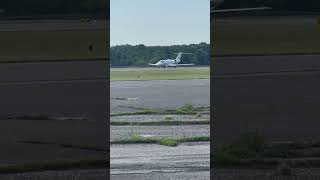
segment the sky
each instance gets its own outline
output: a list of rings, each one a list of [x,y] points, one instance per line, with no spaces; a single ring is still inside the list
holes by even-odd
[[[171,45],[196,44],[203,42],[210,43],[210,0],[110,0],[110,40],[111,46],[128,44],[133,45],[143,44],[147,46],[153,46],[157,45],[164,46]]]

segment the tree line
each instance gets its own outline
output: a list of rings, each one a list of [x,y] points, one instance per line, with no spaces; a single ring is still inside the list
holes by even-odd
[[[184,52],[193,54],[183,55],[181,59],[182,63],[193,63],[197,65],[209,65],[210,61],[210,44],[203,42],[198,44],[183,45],[161,46],[146,46],[142,44],[133,46],[134,45],[124,45],[112,46],[110,50],[111,66],[145,66],[149,63],[155,63],[162,59],[175,59],[177,55],[172,53]]]

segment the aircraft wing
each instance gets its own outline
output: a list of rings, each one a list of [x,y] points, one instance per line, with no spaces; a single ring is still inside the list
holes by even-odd
[[[195,64],[176,64],[176,66],[193,66]]]
[[[269,10],[273,8],[267,7],[256,7],[254,8],[245,8],[229,9],[225,9],[211,10],[211,13],[216,13],[231,12],[235,12],[248,11],[263,10]]]
[[[156,64],[148,63],[148,65],[153,66],[158,66]]]

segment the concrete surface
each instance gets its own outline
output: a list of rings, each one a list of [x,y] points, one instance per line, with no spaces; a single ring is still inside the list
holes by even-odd
[[[210,163],[209,155],[210,151],[209,143],[185,143],[175,147],[170,147],[158,145],[111,145],[111,179],[183,179],[209,179]]]
[[[127,139],[131,137],[132,135],[136,133],[145,136],[149,136],[158,138],[161,137],[184,137],[205,136],[210,136],[210,126],[208,125],[180,125],[178,126],[111,126],[110,129],[110,139],[111,143],[113,141]]]

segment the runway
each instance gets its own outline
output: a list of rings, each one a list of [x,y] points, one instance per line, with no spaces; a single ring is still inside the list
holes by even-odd
[[[111,179],[209,179],[209,162],[210,142],[205,143],[191,143],[181,144],[176,147],[168,147],[155,144],[111,145]],[[209,107],[210,87],[209,79],[195,80],[158,80],[136,81],[111,81],[110,104],[111,113],[134,111],[132,108],[125,108],[129,106],[143,108],[160,109],[175,109],[189,103],[195,106],[200,106]],[[170,138],[189,137],[210,136],[210,132],[209,125],[191,125],[169,126],[146,126],[140,125],[136,126],[110,126],[110,142],[129,139],[135,133],[145,137],[159,138],[164,137]],[[136,70],[133,68],[112,68],[111,71]],[[164,116],[155,116],[154,120],[159,121],[163,120]],[[174,120],[180,119],[175,117]]]
[[[136,99],[132,101],[111,100],[111,111],[120,112],[127,110],[123,108],[119,109],[117,105],[127,106],[125,105],[159,108],[173,108],[185,103],[187,99],[196,104],[201,105],[208,105],[209,97],[213,98],[211,106],[215,109],[215,119],[211,124],[212,133],[211,136],[215,139],[213,147],[218,146],[231,141],[239,137],[241,133],[249,131],[257,131],[271,140],[277,140],[284,141],[320,137],[318,131],[319,124],[318,123],[319,115],[317,107],[320,105],[320,87],[318,82],[320,77],[320,66],[319,55],[298,55],[294,56],[264,56],[236,57],[214,58],[214,66],[211,84],[208,80],[148,81],[139,81],[111,82],[111,97],[121,97],[132,98]],[[165,173],[162,171],[158,174],[155,169],[161,169],[161,165],[152,164],[155,166],[147,165],[148,158],[143,156],[135,159],[144,159],[147,166],[140,166],[140,168],[130,169],[128,165],[135,166],[134,162],[128,164],[116,162],[122,158],[127,161],[130,162],[129,157],[124,155],[115,159],[115,171],[111,173],[113,178],[136,178],[151,177],[164,178],[170,175],[172,177],[189,177],[188,171],[182,172]],[[138,146],[132,153],[138,153],[144,146]],[[161,131],[161,128],[153,128],[153,132]],[[208,178],[209,174],[205,175],[206,171],[201,174]],[[211,87],[211,97],[207,90]],[[203,171],[200,170],[195,170],[195,174]],[[206,96],[206,100],[201,98]],[[197,129],[196,125],[192,129]],[[166,134],[175,134],[167,132]],[[162,158],[166,159],[166,155]]]
[[[235,58],[215,58],[215,72],[212,76],[212,105],[216,110],[216,120],[211,125],[215,139],[216,145],[220,145],[224,143],[229,142],[237,137],[242,133],[249,131],[257,131],[272,141],[286,141],[297,140],[316,139],[320,138],[318,131],[320,115],[318,109],[320,102],[319,87],[320,71],[320,55],[309,55],[301,56],[296,56],[247,57]]]
[[[79,116],[82,114],[94,118],[102,118],[101,114],[106,114],[107,96],[109,89],[106,65],[106,61],[82,61],[77,62],[57,62],[35,63],[22,63],[0,64],[0,69],[1,73],[0,80],[2,107],[7,107],[0,110],[0,117],[5,117],[9,114],[39,114],[69,116]]]
[[[279,56],[264,56],[230,57],[213,57],[214,64],[213,71],[215,75],[225,75],[232,74],[237,75],[246,74],[269,73],[294,72],[299,72],[320,70],[320,55],[281,55]]]
[[[0,64],[0,70],[1,74],[0,79],[0,85],[4,83],[16,83],[14,82],[26,83],[27,82],[37,84],[38,81],[45,82],[57,82],[61,81],[92,80],[108,80],[108,64],[107,60],[89,60],[87,61],[76,61],[54,62],[46,62],[38,63],[40,62],[32,63],[4,63]]]
[[[136,71],[147,70],[151,70],[160,69],[157,67],[113,67],[109,70],[112,72],[113,71]],[[208,66],[189,66],[191,67],[185,66],[186,67],[181,66],[181,67],[178,68],[181,69],[205,69],[203,70],[208,69]],[[167,69],[163,69],[164,71],[177,70],[174,68],[165,68]]]
[[[318,128],[320,97],[319,75],[320,65],[320,55],[310,56],[286,56],[226,58],[216,58],[214,69],[216,75],[212,76],[212,84],[207,80],[116,81],[110,81],[111,97],[137,98],[130,101],[111,99],[111,112],[118,112],[129,111],[129,109],[116,107],[119,105],[128,106],[128,105],[151,108],[175,108],[187,103],[204,106],[209,106],[209,96],[214,99],[212,104],[216,110],[216,119],[212,125],[216,144],[234,137],[229,132],[236,136],[244,129],[258,129],[272,138],[281,140],[313,137],[319,139]],[[20,145],[15,144],[17,140],[24,139],[62,141],[63,140],[71,143],[82,144],[105,145],[105,141],[108,134],[105,119],[109,109],[107,96],[109,88],[109,81],[107,76],[106,61],[79,62],[0,64],[0,83],[1,107],[0,111],[1,143],[13,145],[2,149],[0,155],[3,163],[11,163],[31,160],[39,155],[39,146]],[[58,116],[85,116],[96,121],[91,124],[83,121],[58,122],[17,120],[16,121],[4,120],[11,114],[46,114]],[[69,152],[65,154],[54,153],[59,149],[47,148],[42,153],[40,160],[59,157],[78,158],[84,155],[80,151],[76,153]],[[23,154],[18,151],[11,151],[18,148],[30,149]],[[86,151],[85,154],[95,156],[100,153]],[[213,95],[210,96],[209,86],[214,87]]]
[[[175,109],[182,106],[187,103],[190,103],[197,106],[209,106],[210,88],[210,84],[209,80],[158,80],[156,81],[111,81],[110,103],[111,107],[111,112],[119,112],[128,111],[133,110],[122,107],[124,106],[133,106],[158,109],[160,108],[171,109]],[[114,99],[118,97],[133,98],[133,100],[120,100]]]
[[[63,143],[72,144],[76,146],[87,146],[100,147],[107,150],[106,143],[108,136],[108,131],[106,119],[108,112],[108,96],[109,88],[106,65],[106,61],[81,61],[77,62],[61,62],[39,63],[12,63],[0,64],[0,94],[1,98],[0,121],[0,143],[5,145],[0,151],[0,165],[39,161],[56,160],[63,160],[70,159],[75,160],[103,156],[104,152],[98,151],[86,150],[75,148],[65,148],[53,145],[37,144],[27,144],[19,142],[21,141],[33,141]],[[9,117],[20,116],[26,115],[40,115],[44,117],[86,117],[89,121],[78,120],[62,121],[58,121],[35,119],[9,119]]]

